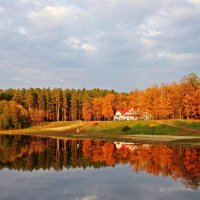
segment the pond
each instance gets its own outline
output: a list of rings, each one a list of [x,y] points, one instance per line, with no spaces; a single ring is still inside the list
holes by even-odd
[[[107,200],[135,199],[139,200],[146,199],[150,200],[163,199],[185,200],[199,199],[200,193],[200,149],[194,148],[175,146],[156,145],[118,142],[112,142],[96,140],[77,140],[44,138],[27,136],[20,136],[2,135],[0,138],[0,199],[3,200],[70,200],[97,200],[109,199]]]

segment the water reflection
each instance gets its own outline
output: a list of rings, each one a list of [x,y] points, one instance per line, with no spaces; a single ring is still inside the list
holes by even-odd
[[[129,164],[133,170],[133,173],[143,172],[157,176],[161,175],[165,177],[169,177],[174,180],[180,179],[183,185],[187,188],[189,187],[194,190],[198,188],[200,181],[200,150],[193,148],[175,147],[160,145],[136,144],[134,143],[112,142],[85,140],[68,140],[50,139],[26,136],[0,136],[0,170],[5,168],[18,170],[29,171],[41,169],[45,170],[48,169],[61,170],[65,168],[69,169],[72,168],[85,168],[92,167],[96,169],[101,168],[118,165],[119,164]]]

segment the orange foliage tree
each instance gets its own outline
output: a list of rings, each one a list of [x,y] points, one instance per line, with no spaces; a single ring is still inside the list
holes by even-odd
[[[86,100],[88,101],[85,101],[83,105],[82,112],[84,120],[88,121],[92,119],[93,114],[92,103],[90,100]]]
[[[103,114],[106,119],[111,120],[112,116],[113,118],[114,113],[115,99],[115,95],[113,94],[107,94],[103,100],[102,114]]]
[[[101,98],[93,98],[92,103],[92,108],[94,116],[94,120],[99,120],[101,117],[102,113],[102,109],[103,99]]]

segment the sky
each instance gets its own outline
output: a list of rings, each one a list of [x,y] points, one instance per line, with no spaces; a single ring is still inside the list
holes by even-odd
[[[200,0],[81,0],[0,0],[0,88],[56,87],[69,88],[99,88],[114,89],[117,91],[130,91],[134,88],[144,89],[154,84],[169,83],[174,81],[178,82],[183,76],[193,72],[200,76]]]

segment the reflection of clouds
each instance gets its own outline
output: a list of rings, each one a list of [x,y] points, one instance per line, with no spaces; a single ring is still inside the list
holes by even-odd
[[[113,168],[105,168],[96,170],[88,168],[84,170],[78,169],[62,170],[64,171],[57,172],[53,170],[47,171],[40,170],[31,172],[23,172],[4,170],[0,171],[0,189],[1,199],[30,200],[55,200],[53,199],[61,200],[65,199],[74,200],[82,200],[111,199],[115,200],[130,199],[144,200],[144,199],[153,200],[160,199],[160,197],[166,197],[166,195],[171,195],[166,192],[170,192],[174,195],[170,196],[171,200],[183,199],[182,200],[188,199],[189,195],[194,194],[198,197],[200,191],[193,193],[189,190],[182,187],[179,182],[174,182],[171,180],[160,176],[158,177],[140,172],[139,174],[132,173],[132,169],[127,165],[119,165]],[[182,195],[181,191],[184,191],[184,196]],[[168,197],[163,199],[169,199]],[[197,197],[192,199],[198,199]]]
[[[192,199],[196,200],[199,199],[200,190],[197,187],[195,193],[182,185],[178,178],[174,181],[169,177],[163,176],[159,172],[153,175],[151,169],[170,169],[168,163],[175,163],[173,162],[165,162],[168,160],[165,153],[171,158],[169,152],[175,152],[171,155],[179,155],[176,146],[175,151],[167,151],[162,144],[161,147],[164,151],[161,150],[158,145],[138,144],[123,142],[114,142],[118,150],[123,146],[131,150],[135,150],[134,157],[140,154],[147,165],[144,164],[140,156],[139,160],[141,165],[140,169],[137,173],[133,172],[133,168],[129,166],[130,162],[125,163],[125,159],[120,156],[120,151],[118,151],[120,157],[122,158],[123,162],[117,162],[118,165],[112,167],[106,168],[106,165],[101,165],[97,164],[106,156],[101,157],[99,161],[95,161],[97,168],[92,168],[93,165],[87,165],[89,160],[82,159],[81,153],[79,151],[79,157],[77,157],[76,151],[70,151],[70,148],[76,147],[76,143],[69,143],[69,148],[67,148],[68,155],[74,155],[69,158],[70,165],[64,161],[62,153],[66,153],[60,145],[59,150],[59,158],[55,150],[57,147],[54,142],[52,142],[54,150],[48,145],[49,151],[45,152],[45,155],[52,156],[54,159],[46,158],[41,152],[42,160],[32,156],[37,154],[38,148],[33,148],[37,151],[30,156],[40,166],[44,166],[47,161],[57,161],[51,163],[52,168],[49,170],[16,171],[21,169],[15,166],[17,170],[10,171],[7,169],[0,170],[0,199],[31,200],[62,200],[66,199],[73,200],[94,200],[98,199],[119,200],[127,199],[130,200],[134,199],[141,200],[147,199],[150,200],[165,199],[175,200],[179,199],[184,200]],[[27,162],[23,155],[22,164],[18,159],[14,165],[18,163],[21,164],[30,165],[29,158]],[[100,153],[102,148],[98,148],[100,152],[96,151],[96,155],[105,155]],[[160,163],[166,163],[168,167],[160,167]],[[156,163],[150,156],[155,153]],[[94,150],[98,150],[93,147],[97,147],[94,141],[92,148]],[[182,170],[184,168],[179,159],[179,164]],[[7,161],[9,169],[11,169],[11,163]],[[37,143],[30,142],[36,145],[40,144],[39,140]],[[152,149],[148,152],[151,154],[147,154],[147,149]],[[158,155],[163,156],[164,160],[161,159]],[[146,154],[141,154],[143,149]],[[39,169],[39,168],[34,165],[34,169]],[[51,142],[44,142],[47,144],[51,144]],[[145,157],[151,159],[146,161]],[[78,144],[82,146],[79,140]],[[56,153],[52,155],[50,152]],[[70,168],[71,164],[74,168]],[[82,169],[81,166],[87,168]],[[173,166],[173,170],[177,169]],[[182,148],[179,149],[183,152]],[[109,143],[112,147],[112,143]],[[194,162],[191,164],[194,166]],[[58,159],[56,160],[54,156]]]
[[[164,192],[168,192],[183,191],[190,191],[188,190],[193,191],[190,189],[185,188],[183,185],[176,185],[176,186],[171,188],[171,187],[168,188],[160,187],[160,191],[161,193]]]

